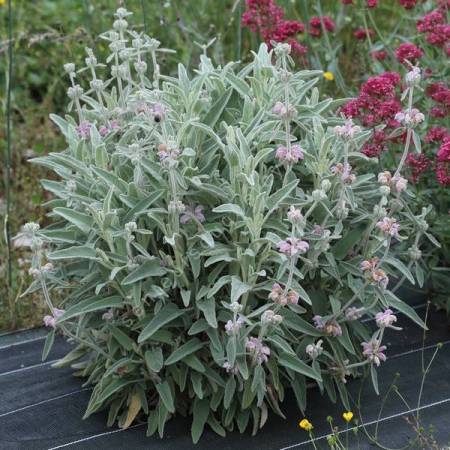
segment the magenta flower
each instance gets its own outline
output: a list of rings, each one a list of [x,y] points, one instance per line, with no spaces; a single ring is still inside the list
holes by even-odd
[[[268,357],[270,356],[270,348],[264,345],[260,339],[255,337],[247,338],[246,344],[246,348],[249,352],[253,353],[255,360],[259,366],[260,365],[268,361]]]
[[[225,330],[228,335],[232,335],[237,334],[242,326],[245,322],[243,318],[240,315],[234,323],[232,320],[228,320],[226,324],[225,325]]]
[[[360,319],[363,315],[364,311],[364,308],[350,307],[348,308],[347,308],[345,312],[345,316],[347,320],[352,321]]]
[[[309,249],[309,244],[305,241],[294,237],[290,237],[285,240],[280,241],[277,245],[280,252],[289,256],[295,256],[298,254],[302,254],[306,253]]]
[[[157,102],[150,107],[150,113],[152,114],[155,121],[158,122],[164,119],[164,118],[167,113],[167,109],[162,103],[158,102]]]
[[[120,128],[118,123],[116,120],[112,120],[109,125],[110,126],[106,126],[104,125],[99,128],[99,132],[102,137],[104,137],[113,131]]]
[[[379,261],[379,259],[378,257],[374,257],[368,260],[365,260],[360,263],[360,269],[365,272],[375,270],[378,265]]]
[[[287,302],[288,301],[283,289],[280,284],[276,283],[273,283],[271,291],[268,297],[271,300],[275,303],[285,306]]]
[[[397,317],[394,315],[392,310],[387,308],[384,312],[380,312],[375,315],[375,320],[378,327],[381,328],[391,327],[393,323],[397,322]]]
[[[357,125],[354,125],[352,118],[348,118],[345,122],[344,126],[335,126],[334,128],[334,132],[336,135],[341,137],[345,139],[353,139],[357,134],[361,132],[361,127]]]
[[[382,361],[386,361],[386,356],[383,352],[386,350],[387,346],[381,346],[381,342],[378,340],[373,338],[368,342],[364,342],[361,344],[363,347],[363,354],[369,361],[374,363],[378,367]]]
[[[48,327],[52,328],[56,328],[56,320],[64,314],[65,310],[54,308],[53,311],[53,315],[48,315],[44,316],[43,321],[45,326]]]
[[[293,144],[289,150],[287,147],[283,146],[278,147],[276,151],[276,158],[283,162],[292,163],[296,163],[300,160],[304,160],[304,155],[301,147],[297,144]]]
[[[193,206],[187,206],[185,211],[180,217],[180,223],[185,224],[192,220],[193,222],[195,218],[197,221],[201,223],[205,222],[205,217],[203,213],[203,205],[199,205],[194,208]]]
[[[157,153],[159,158],[161,162],[170,159],[175,160],[180,154],[181,153],[179,149],[171,147],[165,144],[159,144]]]
[[[347,163],[341,164],[343,163],[339,163],[337,164],[331,168],[331,172],[335,175],[338,175],[343,183],[350,184],[351,184],[356,180],[356,176],[352,173],[352,166]]]
[[[323,332],[327,335],[331,336],[338,337],[342,335],[342,329],[335,319],[329,320],[325,320],[321,315],[314,315],[313,319],[316,329]]]
[[[397,222],[395,218],[384,217],[381,221],[377,222],[376,227],[380,229],[385,235],[389,235],[393,237],[398,237],[399,228],[399,224]]]
[[[85,139],[89,138],[90,134],[90,130],[92,126],[93,125],[89,122],[87,121],[83,121],[76,127],[76,131],[79,137],[83,139]]]

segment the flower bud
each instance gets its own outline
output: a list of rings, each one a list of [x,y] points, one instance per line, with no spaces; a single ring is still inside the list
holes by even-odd
[[[291,45],[287,43],[277,43],[275,46],[274,50],[276,55],[279,56],[286,56],[290,54],[291,52]]]
[[[120,31],[125,31],[128,27],[128,23],[126,20],[122,19],[117,19],[119,20],[114,21],[113,26],[114,29]]]
[[[379,190],[380,194],[384,196],[388,196],[390,194],[391,190],[389,186],[383,185],[379,187]]]
[[[143,74],[146,72],[147,68],[147,64],[143,61],[138,61],[134,63],[134,67],[135,69],[138,74]]]
[[[90,86],[94,91],[99,92],[103,90],[104,88],[104,84],[103,80],[99,79],[95,79],[90,82]]]
[[[304,225],[305,221],[304,222],[304,217],[301,213],[300,209],[295,208],[293,205],[291,205],[287,214],[288,219],[291,223],[296,224]]]
[[[180,213],[184,212],[186,208],[185,206],[181,201],[177,200],[178,201],[171,201],[168,206],[168,211],[174,213],[172,212]]]
[[[428,230],[429,226],[427,222],[423,219],[418,219],[418,224],[420,231],[425,232]]]
[[[416,86],[420,83],[421,79],[421,71],[419,67],[413,67],[412,71],[407,72],[405,76],[405,81],[408,87],[409,86]]]
[[[83,95],[84,91],[82,87],[78,85],[74,85],[76,86],[70,87],[68,88],[67,93],[68,97],[72,100],[78,99]]]
[[[324,190],[320,189],[316,189],[311,194],[314,201],[319,201],[323,200],[328,197],[327,196]]]
[[[64,69],[67,74],[73,74],[75,71],[75,64],[73,63],[66,63],[68,64],[64,64]]]
[[[243,310],[243,306],[237,302],[235,301],[230,304],[230,310],[234,312],[235,313],[239,313]]]
[[[413,261],[417,261],[421,259],[422,255],[422,253],[420,249],[416,246],[413,246],[408,249],[408,254],[411,260]]]
[[[322,346],[323,340],[321,339],[315,343],[307,345],[305,351],[307,354],[311,359],[315,359],[322,354],[323,350]]]
[[[321,183],[321,187],[324,192],[328,192],[331,187],[331,182],[327,179],[323,179]]]

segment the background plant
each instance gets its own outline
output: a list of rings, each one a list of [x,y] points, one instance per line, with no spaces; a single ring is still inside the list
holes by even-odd
[[[376,366],[386,359],[382,338],[387,327],[395,328],[396,317],[392,308],[424,326],[417,314],[388,288],[390,274],[415,281],[404,261],[409,260],[408,248],[419,245],[428,209],[415,217],[407,207],[407,181],[401,175],[403,157],[394,175],[382,171],[377,178],[367,170],[369,161],[360,150],[372,133],[331,114],[343,101],[321,100],[316,85],[321,71],[292,72],[291,46],[279,43],[271,53],[264,44],[248,65],[215,66],[204,53],[194,74],[189,74],[181,63],[175,76],[163,75],[157,59],[169,53],[157,40],[128,29],[128,10],[119,8],[111,31],[101,34],[111,52],[104,65],[88,47],[84,65],[79,71],[73,62],[63,66],[71,84],[67,92],[73,116],[51,116],[67,140],[68,149],[32,161],[55,172],[57,180],[43,180],[43,186],[55,196],[46,206],[51,209],[52,224],[43,230],[29,222],[17,239],[28,239],[34,254],[30,273],[35,279],[28,292],[41,288],[51,314],[43,319],[51,329],[44,351],[46,357],[58,329],[79,344],[59,365],[77,362],[78,371],[95,386],[86,415],[109,406],[109,421],[128,427],[140,412],[149,416],[149,432],[163,434],[164,424],[175,412],[193,415],[192,438],[197,442],[206,423],[220,435],[236,426],[243,432],[252,418],[254,432],[266,422],[269,408],[279,414],[286,387],[293,389],[300,409],[305,410],[307,382],[312,380],[334,400],[338,394],[348,409],[345,379],[367,366],[377,391]],[[371,336],[358,319],[365,315],[374,316],[379,329]],[[64,292],[63,309],[54,307],[52,293]],[[414,101],[411,87],[408,107]]]

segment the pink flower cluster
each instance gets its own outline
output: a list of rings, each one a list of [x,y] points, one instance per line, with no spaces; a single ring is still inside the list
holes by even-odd
[[[340,176],[341,181],[346,184],[351,184],[356,180],[356,176],[352,172],[352,166],[347,163],[341,164],[343,163],[337,163],[336,165],[331,168],[331,172],[335,175]]]
[[[107,125],[102,126],[99,128],[99,132],[102,137],[104,137],[110,133],[120,128],[118,123],[117,120],[113,120]]]
[[[278,250],[279,248],[280,253],[286,254],[288,256],[294,256],[305,253],[309,250],[309,245],[306,241],[293,237],[291,237],[281,241],[277,244]]]
[[[260,365],[268,361],[268,357],[269,357],[271,352],[269,347],[264,345],[260,339],[255,337],[249,337],[246,342],[246,349],[252,353],[253,353],[256,363]]]
[[[57,319],[61,317],[64,314],[65,310],[54,308],[53,311],[52,315],[48,315],[44,316],[43,321],[45,326],[51,328],[56,328],[56,323]]]
[[[292,20],[286,20],[284,10],[272,0],[246,0],[247,9],[242,16],[242,24],[250,29],[252,32],[260,34],[266,44],[271,48],[271,41],[280,42],[285,42],[290,44],[292,51],[298,55],[304,55],[307,51],[306,47],[300,44],[296,38],[298,34],[304,31],[304,25],[298,21]]]
[[[364,342],[361,344],[363,347],[363,354],[369,361],[374,363],[377,366],[379,366],[381,361],[386,361],[386,356],[384,353],[387,347],[383,345],[382,346],[380,341],[374,338],[368,342]]]
[[[397,317],[394,315],[392,310],[387,308],[384,312],[380,312],[375,315],[375,319],[376,323],[379,328],[383,328],[392,327],[393,323],[397,322]]]
[[[169,146],[165,144],[161,143],[158,147],[158,151],[157,153],[160,159],[160,161],[164,161],[168,159],[172,159],[175,160],[181,153],[179,149],[177,148],[172,148]]]
[[[82,121],[76,128],[77,135],[82,139],[86,139],[89,138],[90,134],[90,130],[92,126],[92,124],[90,122],[86,121]]]
[[[321,315],[314,315],[313,319],[316,329],[323,332],[327,335],[331,336],[338,337],[342,335],[342,328],[335,319],[325,320]]]
[[[384,217],[382,220],[376,223],[376,227],[380,229],[385,235],[393,237],[398,237],[398,233],[400,227],[395,218],[388,217]]]
[[[298,304],[299,296],[294,290],[289,290],[286,294],[283,288],[277,283],[273,283],[271,291],[269,295],[269,299],[275,303],[284,306],[288,304],[293,305]]]
[[[383,269],[377,268],[380,261],[378,257],[374,257],[370,259],[362,261],[359,268],[363,271],[366,278],[369,282],[374,283],[379,285],[383,288],[386,288],[389,282],[389,278]]]
[[[180,216],[180,221],[182,224],[186,224],[190,221],[195,221],[195,218],[198,222],[202,223],[206,220],[204,215],[203,213],[203,209],[204,209],[202,205],[199,205],[194,208],[193,206],[187,206],[184,213]]]
[[[243,318],[239,316],[235,322],[229,319],[225,325],[225,330],[228,335],[233,335],[237,334],[242,326],[245,322]]]
[[[296,144],[292,144],[289,150],[286,146],[279,146],[276,151],[276,158],[281,161],[289,163],[296,163],[300,160],[304,160],[304,155],[300,145]]]
[[[387,131],[398,126],[395,116],[401,108],[401,103],[397,93],[397,87],[400,85],[401,79],[399,74],[394,72],[386,72],[381,75],[370,77],[361,87],[358,97],[349,101],[341,110],[346,117],[356,119],[360,121],[364,127],[372,128],[380,124],[386,124],[386,130],[375,130],[372,137],[363,147],[362,152],[369,157],[374,157],[378,156],[387,149],[386,144],[388,140]]]

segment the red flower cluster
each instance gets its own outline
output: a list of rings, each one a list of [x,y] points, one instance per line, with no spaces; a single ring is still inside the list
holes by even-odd
[[[394,118],[396,113],[401,110],[401,103],[397,95],[396,89],[400,84],[401,79],[399,74],[394,72],[386,72],[378,76],[370,77],[361,87],[360,92],[358,97],[349,101],[341,110],[345,116],[357,119],[366,127],[372,128],[381,124],[385,124],[387,129],[397,127],[398,125]],[[387,149],[386,144],[388,137],[384,130],[378,130],[374,132],[371,140],[366,143],[363,148],[363,153],[371,157],[378,156]]]
[[[400,4],[406,9],[412,9],[416,6],[417,0],[400,0]]]
[[[414,183],[416,183],[420,177],[428,168],[431,164],[431,161],[423,153],[415,154],[409,153],[406,160],[406,164],[411,170],[411,178]]]
[[[413,63],[423,56],[423,51],[412,43],[402,43],[395,51],[395,55],[398,61],[403,64],[408,60],[409,62]]]
[[[300,44],[296,39],[297,34],[304,31],[304,25],[296,20],[284,20],[284,10],[272,0],[246,0],[248,10],[242,14],[242,24],[247,27],[253,32],[260,34],[267,45],[271,47],[271,41],[280,42],[286,42],[290,44],[293,52],[299,55],[304,55],[307,51],[306,47]]]
[[[362,28],[357,28],[359,29],[355,30],[353,34],[356,39],[360,40],[364,40],[368,38],[369,37],[373,37],[374,35],[374,31],[370,29]]]
[[[445,138],[450,138],[450,134],[448,130],[446,128],[439,126],[432,126],[427,133],[424,139],[424,142],[429,143],[438,143],[442,142]]]
[[[388,54],[385,50],[381,50],[379,51],[372,51],[371,54],[372,58],[380,61],[384,61],[388,56]]]
[[[426,33],[426,39],[428,43],[434,46],[445,48],[448,55],[450,55],[450,24],[448,23],[444,11],[449,8],[448,3],[440,7],[440,9],[435,10],[418,20],[417,25],[417,30],[422,33]]]
[[[322,34],[322,21],[324,27],[326,31],[331,32],[335,31],[335,24],[330,16],[315,16],[310,19],[309,24],[309,32],[311,36],[316,37],[320,37]]]
[[[436,118],[444,118],[450,114],[450,88],[442,82],[435,82],[428,85],[426,91],[427,96],[428,96],[438,104],[431,108],[430,115]]]
[[[437,154],[436,163],[436,176],[440,184],[446,186],[450,185],[450,138],[447,138],[443,143],[440,148]]]

